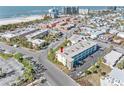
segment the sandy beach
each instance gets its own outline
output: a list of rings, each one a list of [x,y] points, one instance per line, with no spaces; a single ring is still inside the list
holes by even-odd
[[[42,19],[42,15],[36,15],[34,16],[24,17],[20,17],[13,19],[15,18],[4,19],[0,20],[0,26],[3,25],[11,24],[23,22],[26,22],[38,19]]]

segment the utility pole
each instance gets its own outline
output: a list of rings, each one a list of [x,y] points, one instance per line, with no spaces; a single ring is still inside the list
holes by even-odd
[[[2,73],[2,68],[0,68],[0,76]]]

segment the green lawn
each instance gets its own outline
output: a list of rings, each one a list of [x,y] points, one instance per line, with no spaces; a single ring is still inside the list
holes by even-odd
[[[25,70],[23,74],[24,78],[28,81],[30,81],[34,80],[33,73],[34,75],[33,65],[31,65],[30,61],[28,59],[24,59],[22,54],[20,53],[16,53],[14,56],[15,60],[16,59],[21,63],[22,63],[25,68]]]
[[[111,72],[111,68],[109,66],[102,62],[99,66],[97,64],[92,66],[93,67],[90,67],[85,73],[87,74],[83,77],[81,78],[84,79],[91,83],[91,84],[96,86],[100,85],[100,80],[101,76],[107,75],[107,74]]]
[[[6,60],[14,56],[11,54],[0,53],[0,57]]]

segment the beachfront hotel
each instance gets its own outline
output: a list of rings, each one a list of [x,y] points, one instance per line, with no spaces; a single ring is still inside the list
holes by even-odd
[[[97,52],[98,46],[96,42],[86,41],[82,40],[84,41],[81,41],[73,45],[67,47],[63,49],[63,51],[58,50],[56,53],[56,57],[58,61],[62,63],[63,65],[68,67],[68,69],[71,69],[79,63],[79,61],[83,60],[84,59],[95,52],[96,50]]]

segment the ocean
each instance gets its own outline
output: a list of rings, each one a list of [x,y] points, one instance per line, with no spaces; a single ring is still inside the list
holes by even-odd
[[[24,17],[35,15],[47,14],[49,9],[55,6],[0,6],[0,20],[9,18]],[[85,8],[98,10],[99,9],[104,9],[108,7],[102,6],[80,6],[80,8]],[[57,6],[57,7],[60,11],[62,8],[62,6],[60,7]]]

